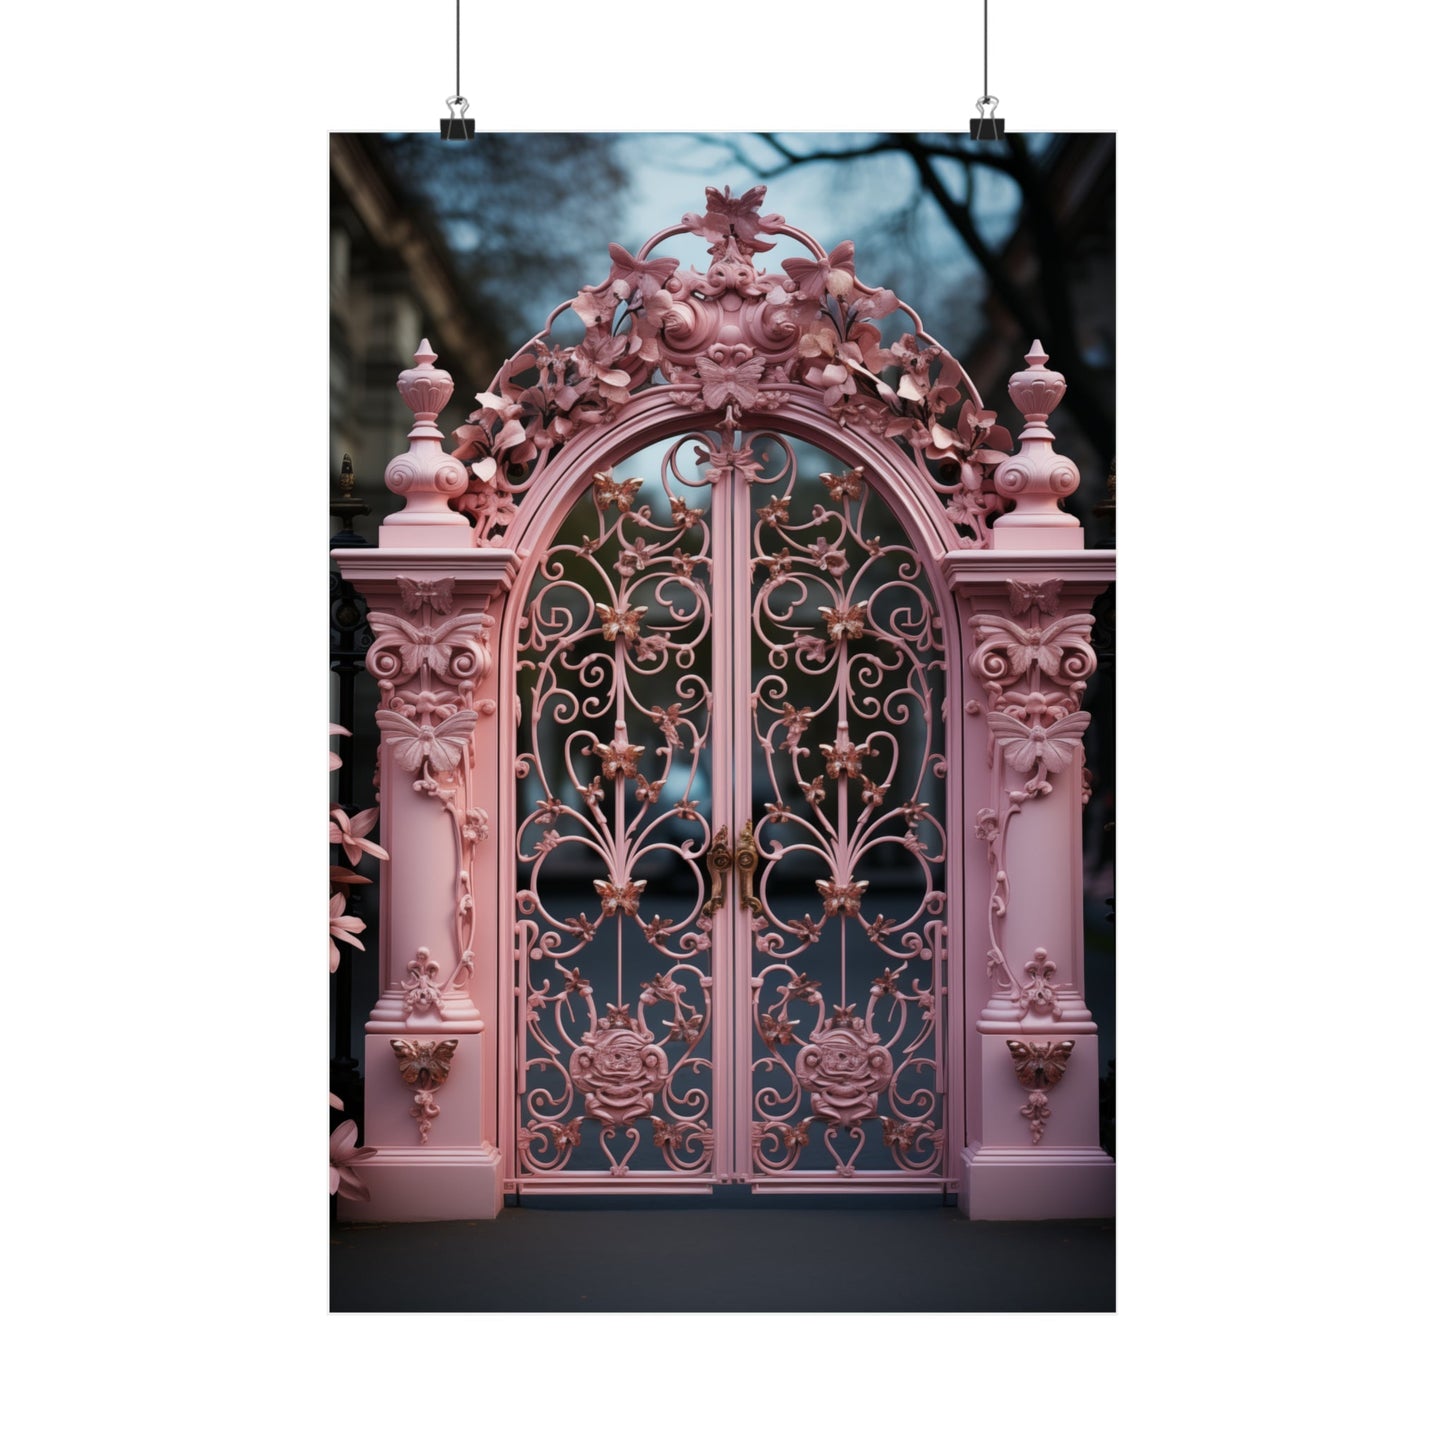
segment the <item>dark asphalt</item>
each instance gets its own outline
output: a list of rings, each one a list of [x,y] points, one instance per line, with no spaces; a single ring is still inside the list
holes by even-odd
[[[508,1207],[496,1221],[406,1225],[331,1225],[331,1307],[333,1311],[579,1311],[1113,1311],[1116,1302],[1114,1221],[972,1222],[950,1207],[813,1207],[805,1207]]]

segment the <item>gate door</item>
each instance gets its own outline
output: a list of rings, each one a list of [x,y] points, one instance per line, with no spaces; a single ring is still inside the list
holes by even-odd
[[[724,429],[682,435],[596,473],[534,568],[518,633],[516,1158],[518,1188],[674,1190],[744,1182],[759,1188],[942,1188],[946,1147],[942,1010],[945,974],[943,640],[937,606],[915,548],[865,473],[775,431]]]

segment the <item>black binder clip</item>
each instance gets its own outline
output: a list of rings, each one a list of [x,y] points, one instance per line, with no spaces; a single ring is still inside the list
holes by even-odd
[[[440,135],[442,140],[472,140],[475,136],[475,121],[465,117],[469,106],[468,102],[463,96],[455,95],[447,97],[446,102],[450,115],[440,121]],[[463,115],[457,117],[455,110],[458,105]]]
[[[1001,140],[1005,133],[1005,121],[994,114],[1000,102],[998,98],[991,95],[985,95],[978,100],[976,107],[979,112],[979,117],[969,121],[969,130],[971,139],[977,141]],[[985,104],[990,107],[987,117],[983,115]]]

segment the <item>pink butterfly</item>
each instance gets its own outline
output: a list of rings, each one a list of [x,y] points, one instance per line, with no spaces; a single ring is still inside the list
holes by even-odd
[[[1021,773],[1037,769],[1036,776],[1062,771],[1069,763],[1091,720],[1090,713],[1080,711],[1068,715],[1048,727],[1027,724],[1003,712],[988,712],[987,719],[992,733],[1002,743],[1004,756],[1008,764]]]
[[[429,605],[439,612],[447,612],[451,608],[454,579],[450,577],[424,581],[399,576],[395,579],[400,591],[403,604],[408,613],[415,613],[424,605]]]
[[[1010,678],[1017,677],[1037,662],[1046,674],[1056,675],[1066,650],[1077,649],[1092,658],[1088,631],[1094,619],[1090,614],[1072,614],[1041,628],[1027,628],[1001,616],[981,614],[972,619],[976,635],[982,636],[986,627],[1004,633],[1002,641],[1011,670]],[[998,640],[990,638],[982,644],[986,650],[998,646]]]
[[[479,716],[475,711],[462,709],[435,725],[419,725],[398,713],[388,710],[378,711],[377,720],[385,742],[400,745],[399,762],[406,771],[417,771],[427,759],[440,771],[451,771],[459,765],[465,745]]]
[[[478,612],[458,614],[435,626],[418,626],[395,614],[372,611],[368,620],[380,647],[398,646],[402,657],[404,672],[409,676],[426,667],[437,673],[444,673],[454,652],[469,645],[477,635],[490,626],[491,620],[486,614]]]

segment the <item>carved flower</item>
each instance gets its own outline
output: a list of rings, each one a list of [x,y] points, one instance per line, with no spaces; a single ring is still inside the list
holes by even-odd
[[[837,644],[851,638],[860,638],[863,634],[865,622],[864,607],[860,604],[856,604],[843,609],[835,609],[827,607],[818,608],[825,622],[829,639]]]
[[[682,223],[695,234],[702,236],[712,244],[719,245],[731,236],[749,251],[771,250],[773,243],[759,240],[759,231],[775,232],[785,221],[780,214],[760,215],[759,210],[767,187],[759,185],[750,188],[741,195],[734,198],[728,185],[720,191],[710,186],[706,188],[706,211],[703,217],[691,212],[683,216]]]
[[[621,886],[609,880],[593,880],[595,888],[600,896],[603,915],[612,917],[620,911],[630,916],[637,916],[640,896],[647,886],[646,881],[627,880]]]
[[[914,799],[901,805],[901,810],[906,820],[910,823],[917,823],[925,814],[928,804],[919,802]]]
[[[869,886],[867,881],[859,882],[835,879],[819,880],[816,885],[824,901],[825,914],[831,916],[841,914],[855,917],[859,912],[862,894]]]
[[[634,1021],[631,1016],[629,1004],[608,1004],[605,1022],[604,1026],[608,1028],[625,1028],[630,1030],[634,1028]]]
[[[907,1151],[923,1127],[923,1123],[916,1121],[902,1122],[887,1118],[883,1119],[883,1141],[887,1147]]]
[[[823,776],[819,775],[806,784],[803,789],[805,800],[815,806],[821,806],[826,798],[826,791]]]
[[[789,503],[787,499],[782,499],[772,496],[767,504],[760,508],[756,509],[756,514],[764,524],[779,527],[787,525],[789,521]]]
[[[581,791],[586,802],[595,807],[600,802],[604,795],[604,791],[600,785],[600,779],[595,777]]]
[[[657,944],[668,936],[674,921],[671,917],[665,919],[655,914],[651,922],[643,924],[644,935],[649,943]],[[674,993],[676,990],[676,984],[670,985]],[[669,996],[664,990],[659,996]],[[652,987],[656,988],[656,980]]]
[[[704,513],[699,509],[690,508],[683,499],[675,496],[670,496],[670,505],[674,525],[686,529],[699,523]]]
[[[897,926],[897,919],[886,918],[880,913],[873,922],[866,925],[865,930],[868,937],[874,943],[883,943],[887,936]],[[891,988],[884,992],[893,992]]]
[[[696,567],[703,559],[697,556],[684,553],[680,549],[674,551],[672,555],[672,566],[674,574],[685,577],[690,578]]]
[[[805,914],[802,919],[786,925],[787,929],[796,935],[803,941],[810,944],[818,941],[821,935],[822,921],[815,922],[809,914]]]
[[[876,996],[896,996],[898,992],[898,981],[903,971],[885,967],[883,974],[874,980],[870,993]],[[868,936],[875,942],[881,941],[881,935],[894,925],[895,920],[884,920],[881,913],[874,924],[868,926]]]
[[[635,796],[638,801],[648,805],[656,803],[662,790],[662,781],[649,781],[644,778],[639,777],[638,785],[635,791]]]
[[[329,752],[329,771],[335,771],[343,767],[343,760],[334,752]],[[349,730],[339,725],[329,725],[328,733],[332,736],[352,736]]]
[[[330,1135],[330,1193],[349,1200],[366,1201],[370,1198],[369,1189],[355,1171],[355,1166],[375,1155],[378,1151],[373,1147],[356,1147],[358,1127],[355,1121],[345,1120]]]
[[[580,968],[574,968],[563,972],[564,991],[585,996],[593,992],[590,985],[580,972]],[[586,937],[590,939],[596,929],[585,919],[567,920],[568,924],[577,923],[585,925]]]
[[[764,1013],[758,1016],[759,1033],[766,1043],[774,1047],[779,1047],[795,1042],[793,1031],[796,1021],[785,1018],[775,1018],[771,1013]]]
[[[614,403],[625,403],[628,399],[633,377],[620,365],[627,355],[628,339],[625,335],[610,335],[598,330],[589,330],[583,341],[573,349],[573,359],[580,377],[596,379],[598,391],[605,400]],[[630,497],[622,510],[630,509]],[[625,488],[629,483],[625,482],[618,485]]]
[[[584,916],[580,915],[565,920],[563,925],[567,931],[585,942],[590,941],[595,936],[596,926],[591,920]]]
[[[544,855],[555,849],[563,840],[559,832],[555,829],[546,829],[536,846],[537,854]]]
[[[656,1004],[659,1000],[676,1001],[682,992],[682,986],[667,974],[658,973],[643,989],[640,995],[641,1003],[649,1005]],[[653,925],[644,925],[644,931],[655,925],[665,923],[670,924],[672,920],[661,920],[654,916]]]
[[[789,999],[804,999],[810,1002],[819,1001],[820,995],[816,983],[805,974],[800,973],[779,990]]]
[[[596,609],[604,640],[614,641],[620,638],[629,646],[639,638],[640,622],[647,611],[645,607],[618,609],[598,603]]]
[[[770,576],[776,578],[791,573],[796,554],[786,550],[779,550],[769,557],[754,559],[754,566],[766,565]]]
[[[771,802],[765,805],[767,821],[780,825],[792,820],[793,814],[786,804]]]
[[[594,743],[591,748],[592,753],[601,761],[603,777],[609,780],[638,778],[637,762],[644,752],[644,747],[620,740],[612,744]]]
[[[842,474],[822,473],[820,478],[827,488],[831,498],[835,503],[860,498],[862,493],[863,467],[856,467]]]
[[[788,703],[783,703],[781,718],[787,729],[787,747],[795,750],[803,732],[816,715],[811,708],[797,708]]]
[[[330,811],[332,820],[329,831],[329,841],[342,847],[348,861],[353,867],[358,864],[364,851],[380,859],[389,861],[389,853],[378,844],[366,840],[366,836],[376,824],[380,809],[372,808],[362,811],[350,819],[343,809],[337,808]]]
[[[696,1043],[702,1032],[703,1018],[698,1012],[690,1011],[674,1019],[669,1026],[668,1036],[669,1040],[680,1040],[689,1045]]]
[[[628,543],[620,552],[617,564],[617,572],[624,577],[631,577],[638,571],[647,567],[658,549],[655,545],[647,544],[639,539]]]
[[[478,808],[472,808],[467,810],[462,828],[463,837],[467,842],[476,843],[486,840],[489,836],[489,823],[485,810]]]
[[[673,811],[675,816],[692,821],[700,820],[697,803],[689,799],[684,799],[675,805]]]
[[[865,778],[862,789],[862,800],[866,805],[877,806],[882,806],[887,789],[886,785],[877,783]]]
[[[845,554],[834,544],[820,537],[809,546],[809,554],[818,565],[824,568],[833,576],[841,576],[847,569],[847,559]]]
[[[346,900],[344,895],[339,892],[332,895],[330,901],[330,933],[332,941],[330,945],[330,971],[335,972],[340,962],[340,954],[335,941],[344,942],[364,952],[364,946],[354,935],[364,930],[366,925],[362,920],[344,915]]]
[[[673,703],[665,709],[660,706],[653,707],[648,715],[661,731],[667,743],[673,748],[681,747],[681,741],[677,726],[681,716],[682,707],[681,703]]]

